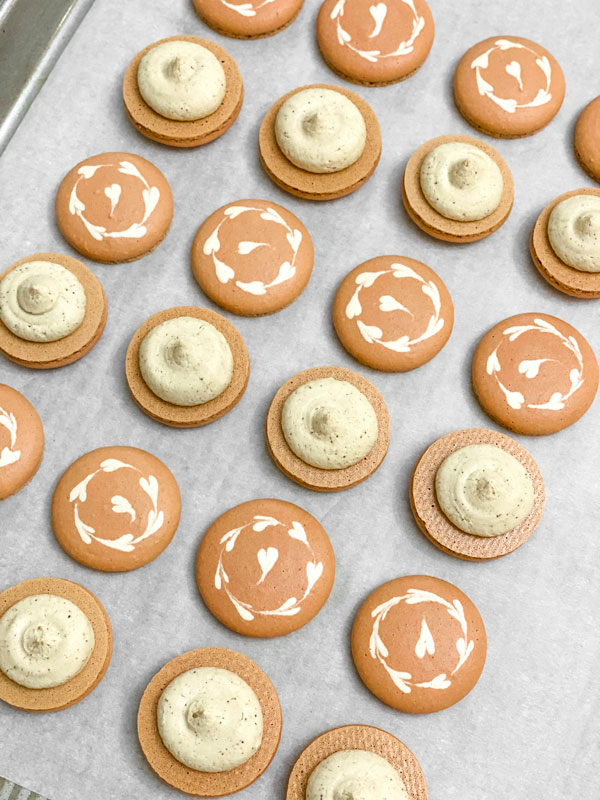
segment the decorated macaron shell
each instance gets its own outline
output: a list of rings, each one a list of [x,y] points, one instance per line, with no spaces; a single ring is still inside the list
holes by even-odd
[[[222,47],[211,41],[192,36],[174,36],[151,44],[138,53],[128,66],[124,77],[122,90],[124,103],[129,120],[142,135],[164,145],[183,148],[200,146],[214,140],[226,132],[236,120],[242,107],[244,92],[242,78],[235,61]]]
[[[262,164],[270,178],[281,188],[290,193],[311,200],[330,200],[350,194],[362,186],[374,172],[381,154],[381,135],[378,120],[370,106],[357,94],[337,86],[315,84],[295,89],[278,100],[267,113],[261,125],[259,135],[259,152]]]
[[[548,124],[557,113],[564,99],[565,89],[564,75],[557,61],[544,47],[527,39],[510,36],[495,36],[480,42],[469,49],[460,60],[454,76],[454,94],[457,108],[469,124],[487,135],[503,138],[516,138],[534,134]]]
[[[581,113],[576,123],[574,142],[575,154],[580,164],[585,171],[593,180],[600,182],[600,96],[592,100]]]
[[[317,367],[298,373],[280,388],[271,402],[266,421],[266,434],[268,449],[276,465],[290,478],[304,487],[319,491],[338,491],[351,488],[364,480],[377,470],[386,455],[390,437],[390,418],[385,401],[377,389],[359,374],[341,367]]]
[[[351,636],[352,655],[357,671],[368,689],[385,704],[402,711],[412,713],[430,713],[450,707],[465,697],[479,680],[486,658],[486,634],[482,618],[473,602],[455,586],[435,577],[416,575],[392,580],[376,589],[365,601],[356,615]]]
[[[332,589],[335,573],[335,559],[332,547],[326,532],[313,516],[294,504],[274,499],[260,499],[243,503],[224,513],[208,528],[199,547],[196,562],[196,578],[201,595],[209,610],[225,625],[236,632],[251,636],[270,637],[287,634],[305,625],[321,610]]]
[[[373,3],[369,0],[324,0],[317,19],[317,40],[326,63],[340,76],[355,83],[374,86],[391,84],[408,78],[420,68],[429,54],[434,38],[434,21],[426,0],[404,0]]]
[[[240,791],[258,779],[271,763],[279,744],[282,724],[281,708],[275,688],[265,673],[248,657],[234,651],[220,648],[204,648],[187,652],[167,663],[149,683],[141,699],[138,715],[138,735],[143,752],[150,766],[159,777],[174,789],[198,797],[220,797]]]
[[[333,324],[342,344],[348,352],[365,365],[387,372],[402,372],[418,367],[430,360],[444,347],[452,331],[454,316],[453,302],[445,285],[435,272],[420,261],[400,256],[381,256],[365,262],[354,269],[343,279],[337,291],[333,306]]]
[[[561,292],[575,297],[592,299],[600,297],[600,189],[583,188],[563,194],[552,201],[540,214],[532,231],[530,242],[530,252],[535,265],[546,281]]]
[[[126,376],[133,399],[146,414],[160,422],[176,427],[196,427],[215,421],[233,408],[240,400],[248,384],[250,365],[248,353],[242,336],[228,320],[213,311],[192,306],[181,306],[162,311],[152,316],[137,329],[129,345],[126,357]]]
[[[64,473],[57,484],[52,501],[52,524],[57,539],[63,549],[76,560],[86,566],[105,571],[128,571],[144,565],[155,559],[167,546],[175,534],[180,519],[181,501],[177,483],[171,472],[158,458],[143,450],[131,447],[115,446],[99,448],[84,455],[75,461]]]
[[[33,369],[52,369],[69,364],[83,357],[93,348],[103,333],[107,318],[107,300],[101,283],[83,263],[69,256],[52,253],[38,253],[19,260],[0,275],[0,351],[11,361]]]
[[[337,800],[335,790],[340,785],[354,796],[371,800],[427,800],[427,788],[424,776],[418,760],[405,744],[384,730],[366,725],[348,725],[327,731],[316,738],[303,750],[291,770],[287,787],[286,800]]]
[[[413,221],[427,234],[447,242],[466,243],[485,238],[494,232],[506,221],[513,205],[514,183],[510,169],[500,154],[488,144],[472,137],[460,135],[445,135],[428,141],[416,150],[407,162],[402,183],[402,196],[405,209]]]
[[[60,184],[55,203],[56,221],[63,236],[79,253],[95,261],[113,263],[133,261],[154,250],[167,234],[173,215],[173,198],[167,179],[156,166],[140,156],[128,153],[112,152],[89,157],[72,168]]]
[[[44,432],[41,420],[33,405],[19,392],[13,388],[4,384],[0,384],[0,500],[6,499],[21,490],[35,475],[40,465],[44,449]]]
[[[545,490],[543,478],[533,457],[515,440],[499,432],[481,428],[473,428],[452,432],[433,442],[418,459],[412,475],[410,487],[410,502],[416,522],[427,538],[443,552],[465,560],[482,561],[504,556],[518,548],[532,535],[542,516],[545,503]]]
[[[270,201],[253,199],[236,201],[223,206],[208,217],[199,228],[193,243],[191,259],[193,273],[201,288],[215,303],[233,313],[250,316],[274,313],[292,303],[305,288],[310,278],[314,260],[314,248],[309,232],[300,220],[288,210]]]
[[[274,35],[285,29],[295,20],[303,5],[303,0],[247,0],[243,2],[224,0],[193,0],[195,9],[203,21],[213,29],[226,36],[243,39],[253,39]]]
[[[59,711],[80,701],[96,688],[107,670],[112,653],[112,629],[107,613],[98,599],[88,590],[76,583],[56,578],[39,578],[25,581],[0,592],[0,699],[20,709],[37,712]]]
[[[514,316],[500,322],[484,335],[476,349],[472,366],[472,379],[474,392],[486,413],[498,423],[515,432],[530,435],[540,435],[554,433],[572,424],[582,417],[591,405],[597,392],[599,376],[597,359],[587,340],[572,326],[560,319],[546,314],[527,313]]]

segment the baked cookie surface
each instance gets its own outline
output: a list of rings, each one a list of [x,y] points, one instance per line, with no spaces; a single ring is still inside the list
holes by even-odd
[[[229,0],[193,0],[195,8],[198,14],[205,23],[221,34],[235,38],[246,39],[260,38],[273,35],[283,30],[295,20],[303,5],[303,0],[250,0],[229,2]]]
[[[367,598],[356,615],[351,636],[352,655],[359,675],[369,690],[383,702],[401,711],[412,713],[429,713],[445,709],[463,699],[477,683],[484,666],[487,646],[484,624],[474,603],[454,585],[434,577],[417,575],[395,579],[379,587]]]
[[[196,562],[196,580],[203,599],[211,612],[230,629],[247,636],[270,637],[287,634],[307,624],[323,607],[332,589],[335,573],[335,559],[332,547],[326,532],[314,517],[296,505],[277,499],[257,499],[235,506],[215,520],[205,533],[198,550]]]
[[[593,180],[600,182],[600,97],[596,97],[585,108],[581,113],[576,124],[574,142],[575,154],[580,164],[585,171]]]
[[[8,385],[0,384],[0,500],[6,499],[21,490],[35,475],[40,465],[44,450],[44,431],[41,419],[33,406],[24,395]]]

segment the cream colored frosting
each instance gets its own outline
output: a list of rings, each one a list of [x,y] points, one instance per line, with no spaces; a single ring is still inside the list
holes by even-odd
[[[524,466],[513,455],[498,447],[488,444],[468,445],[458,450],[447,457],[437,471],[435,483],[438,502],[444,513],[459,529],[471,534],[487,537],[497,536],[513,529],[523,522],[532,510],[534,502],[534,489],[531,479]]]
[[[409,800],[408,792],[397,770],[385,759],[374,752],[361,750],[345,750],[336,752],[319,763],[309,777],[306,790],[306,800]]]
[[[21,339],[38,342],[49,342],[61,339],[69,335],[80,326],[85,316],[86,308],[86,297],[84,287],[72,272],[59,264],[43,261],[30,261],[22,264],[9,272],[0,282],[0,318],[9,330]]]
[[[84,668],[93,652],[95,639],[90,621],[80,608],[68,599],[50,594],[29,595],[9,608],[0,619],[0,670],[12,681],[27,688],[41,689],[59,686],[70,680]]]
[[[210,323],[193,317],[181,316],[166,321],[153,328],[142,340],[139,352],[139,364],[144,381],[157,396],[166,401],[179,406],[191,406],[206,403],[219,395],[230,385],[233,374],[233,356],[226,338]]]
[[[294,94],[283,103],[276,117],[275,130],[278,145],[288,160],[300,168],[313,173],[330,173],[337,172],[355,163],[363,153],[366,142],[366,125],[362,114],[355,104],[343,94],[334,90],[313,88],[302,90]]]
[[[473,221],[485,218],[499,207],[503,190],[503,178],[499,167],[489,155],[479,148],[468,143],[456,142],[448,142],[433,149],[424,159],[420,172],[420,180],[422,191],[429,204],[446,218],[461,221]]]
[[[583,194],[573,196],[562,201],[554,207],[549,217],[547,230],[550,243],[555,253],[564,263],[581,271],[595,273],[600,272],[600,196]]]
[[[332,378],[324,378],[307,382],[296,389],[286,400],[282,412],[282,427],[285,438],[291,450],[307,464],[326,469],[341,469],[353,465],[368,455],[377,441],[378,433],[378,421],[376,413],[368,398],[349,382]]]
[[[158,730],[164,745],[179,762],[193,769],[205,772],[225,772],[246,763],[259,748],[263,734],[263,719],[262,710],[257,696],[247,683],[237,674],[221,668],[203,667],[190,670],[176,677],[163,691],[158,701],[157,714]]]
[[[211,51],[197,43],[181,40],[175,40],[156,45],[144,55],[139,64],[137,78],[139,90],[146,103],[159,114],[169,119],[184,121],[190,121],[203,118],[215,112],[224,99],[226,87],[226,77],[221,63]]]

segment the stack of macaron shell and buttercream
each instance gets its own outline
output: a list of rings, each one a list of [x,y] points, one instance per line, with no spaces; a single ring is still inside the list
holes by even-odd
[[[278,100],[265,116],[259,132],[259,151],[262,164],[270,178],[281,188],[295,195],[312,200],[330,200],[355,192],[373,173],[381,156],[381,135],[377,117],[369,105],[358,94],[336,86],[316,84],[294,90]]]
[[[222,47],[211,41],[192,36],[175,36],[149,45],[132,60],[125,74],[123,84],[123,99],[129,119],[141,134],[159,143],[175,147],[196,147],[214,140],[227,131],[236,120],[242,106],[244,93],[242,79],[236,63]]]

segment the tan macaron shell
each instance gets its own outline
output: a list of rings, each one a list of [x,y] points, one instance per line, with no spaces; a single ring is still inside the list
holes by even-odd
[[[405,744],[388,732],[375,727],[364,725],[349,725],[330,730],[317,737],[304,749],[296,761],[290,774],[287,787],[286,800],[305,800],[308,779],[316,767],[324,760],[335,753],[345,750],[362,750],[375,753],[390,763],[398,772],[408,793],[410,800],[427,800],[428,796],[425,778],[418,760]]]
[[[281,708],[275,688],[265,673],[247,656],[228,649],[218,648],[204,648],[190,651],[170,661],[155,675],[146,688],[140,703],[137,724],[140,743],[149,765],[164,782],[184,793],[198,797],[220,797],[240,791],[258,779],[270,764],[277,750],[281,736],[282,722]],[[259,749],[247,762],[232,770],[220,773],[201,772],[189,768],[176,760],[163,744],[157,725],[157,705],[162,692],[174,678],[189,670],[202,667],[216,667],[234,672],[246,682],[258,697],[263,715],[263,738]]]
[[[0,384],[0,500],[6,499],[21,490],[35,475],[41,463],[45,442],[42,422],[35,408],[20,392],[5,384]]]
[[[106,296],[99,280],[82,262],[69,256],[52,253],[38,253],[19,260],[0,275],[0,279],[17,267],[28,262],[41,260],[60,265],[74,274],[84,288],[86,299],[86,309],[85,316],[80,326],[70,334],[58,340],[50,342],[37,342],[24,340],[14,334],[0,321],[0,351],[10,360],[20,365],[34,369],[52,369],[72,363],[86,355],[99,340],[104,330],[108,313]]]
[[[267,113],[260,127],[259,138],[259,153],[262,164],[269,177],[282,189],[292,194],[306,199],[322,201],[334,199],[350,194],[362,186],[374,172],[381,156],[381,134],[377,117],[369,105],[357,94],[341,87],[324,84],[314,84],[295,89],[278,100]],[[301,169],[288,160],[279,147],[275,133],[275,121],[280,108],[287,99],[305,89],[329,89],[342,94],[354,103],[365,119],[367,139],[363,153],[355,163],[338,172],[317,174]]]
[[[574,423],[588,410],[596,394],[599,376],[597,360],[592,349],[584,337],[572,326],[560,319],[546,314],[526,313],[505,319],[486,333],[477,346],[472,365],[472,379],[474,392],[484,410],[495,421],[514,432],[529,435],[541,435],[554,433]]]
[[[574,143],[575,154],[584,171],[595,181],[600,182],[600,95],[590,102],[581,113],[576,124]]]
[[[402,183],[402,197],[405,208],[411,218],[425,233],[447,242],[466,243],[480,240],[495,232],[507,219],[512,208],[514,197],[514,183],[511,171],[500,153],[486,143],[473,137],[461,135],[444,135],[430,140],[417,149],[407,162]],[[422,191],[420,180],[421,167],[427,155],[439,145],[454,142],[469,144],[482,150],[499,166],[503,180],[503,190],[499,206],[493,213],[482,219],[473,221],[459,221],[446,218],[430,205]]]
[[[460,60],[454,76],[454,95],[457,108],[469,124],[485,134],[501,138],[517,138],[534,134],[549,123],[561,107],[565,92],[565,79],[559,64],[544,47],[527,39],[513,36],[493,36],[472,46]]]
[[[444,347],[452,331],[454,319],[454,307],[448,290],[437,274],[422,262],[401,256],[381,256],[364,262],[349,273],[340,284],[333,305],[333,324],[343,346],[355,359],[368,366],[385,372],[403,372],[421,366],[431,359]]]
[[[73,558],[83,565],[103,571],[116,572],[128,571],[143,566],[156,558],[172,540],[179,522],[181,507],[179,488],[173,474],[158,458],[143,450],[131,447],[115,446],[99,448],[80,457],[64,473],[57,484],[52,501],[51,519],[55,535],[62,548]]]
[[[232,409],[240,400],[248,384],[250,369],[250,362],[248,352],[242,336],[230,322],[219,314],[210,310],[191,306],[179,306],[159,312],[148,319],[136,331],[128,347],[126,358],[126,377],[133,398],[139,407],[149,416],[161,423],[175,427],[197,427],[215,421]],[[148,332],[161,323],[182,316],[190,316],[210,323],[225,337],[231,349],[233,357],[233,375],[231,383],[221,394],[206,403],[194,406],[178,406],[161,399],[146,385],[141,373],[139,363],[139,349],[142,341]]]
[[[325,0],[320,9],[317,19],[317,40],[325,61],[341,77],[359,84],[374,86],[388,85],[406,79],[416,72],[426,60],[432,46],[434,37],[434,21],[426,0],[414,0],[414,3],[404,2],[375,4],[370,0]]]
[[[600,197],[600,189],[584,188],[568,192],[554,199],[542,212],[538,218],[533,229],[530,241],[530,250],[533,261],[540,273],[549,284],[560,291],[574,297],[591,299],[600,297],[600,273],[585,272],[574,268],[562,261],[553,250],[549,240],[547,231],[549,218],[554,207],[567,198],[579,195],[592,195]]]
[[[58,578],[38,578],[24,581],[0,593],[0,617],[16,603],[27,597],[38,594],[52,594],[69,600],[79,607],[90,621],[94,634],[94,648],[88,661],[81,671],[66,683],[52,688],[34,689],[22,686],[12,681],[0,671],[0,699],[11,705],[24,710],[35,712],[45,712],[62,710],[76,704],[93,691],[103,678],[111,659],[113,642],[112,630],[109,618],[103,606],[96,596],[79,584]]]
[[[317,615],[329,597],[335,577],[335,556],[326,532],[314,517],[294,504],[274,499],[258,499],[241,504],[224,513],[206,531],[198,550],[196,562],[196,579],[202,597],[208,608],[222,623],[235,632],[254,637],[273,637],[287,634],[302,627]]]
[[[174,36],[152,43],[136,55],[127,68],[123,82],[123,100],[128,117],[139,133],[158,143],[174,147],[194,147],[206,144],[221,136],[233,125],[241,110],[244,94],[243,81],[236,62],[224,49],[212,41],[192,36]],[[169,119],[159,114],[145,102],[138,88],[137,77],[139,63],[146,53],[158,45],[173,41],[184,41],[197,44],[209,50],[219,61],[225,73],[226,83],[225,96],[220,106],[211,114],[198,120],[182,121]]]
[[[295,19],[303,6],[303,0],[245,0],[245,2],[223,2],[223,0],[193,0],[196,11],[206,24],[223,35],[241,39],[254,39],[273,35],[288,27]],[[237,10],[237,6],[242,6],[246,13]]]
[[[58,190],[55,203],[56,221],[62,234],[72,247],[87,258],[104,263],[117,263],[133,261],[154,250],[167,235],[173,215],[173,199],[170,187],[163,173],[153,164],[140,156],[121,152],[110,152],[92,156],[79,163],[65,176]],[[122,233],[134,231],[135,235]]]
[[[465,560],[484,561],[500,557],[512,552],[526,542],[539,523],[545,507],[545,487],[539,468],[531,455],[518,442],[499,432],[481,428],[473,428],[453,432],[442,437],[429,446],[418,460],[412,475],[410,487],[410,502],[415,519],[420,529],[431,542],[444,552]],[[515,528],[501,535],[490,537],[481,537],[464,532],[455,526],[444,514],[437,500],[435,482],[438,469],[450,454],[464,447],[479,444],[489,444],[500,448],[514,457],[525,467],[534,487],[534,506],[527,518]]]
[[[463,699],[477,683],[485,663],[487,642],[483,621],[473,602],[454,585],[434,577],[418,575],[398,578],[380,586],[367,598],[356,615],[351,636],[352,656],[359,675],[369,690],[384,703],[399,710],[410,713],[430,713],[448,708]]]
[[[339,491],[350,488],[365,480],[378,469],[386,455],[390,439],[390,421],[388,409],[382,396],[373,384],[354,371],[340,367],[317,367],[302,371],[286,382],[278,391],[271,402],[266,421],[266,435],[268,449],[275,463],[287,477],[306,488],[326,492]],[[281,414],[286,400],[297,388],[310,381],[324,378],[332,378],[350,383],[366,396],[376,412],[379,428],[378,437],[372,450],[368,455],[354,465],[341,469],[324,469],[312,466],[301,460],[290,448],[283,433],[281,422]]]
[[[235,201],[220,208],[208,217],[199,228],[193,243],[191,257],[193,273],[201,288],[213,302],[233,313],[248,316],[257,316],[276,312],[292,303],[305,288],[310,278],[314,261],[314,246],[308,230],[296,216],[283,207],[267,200],[250,199]]]

